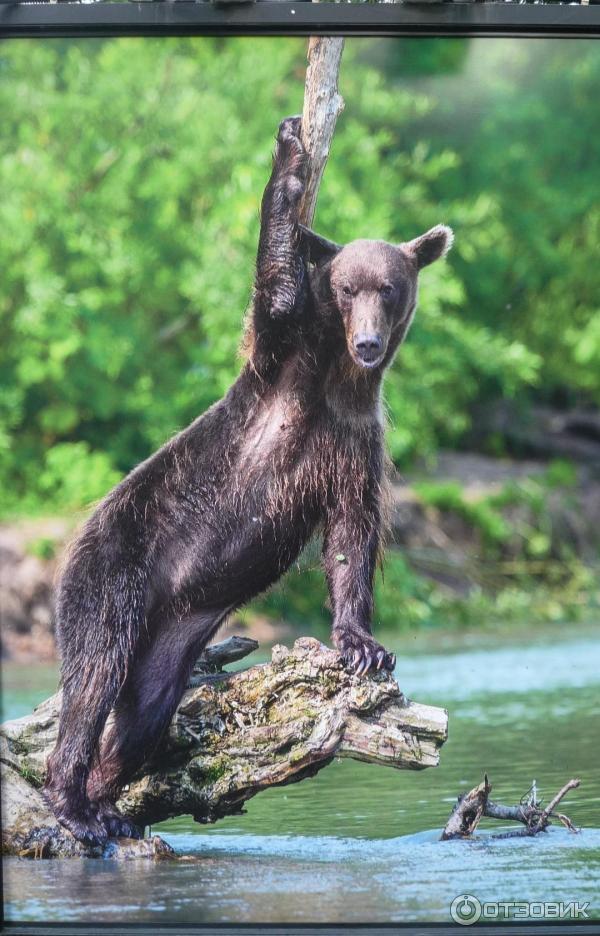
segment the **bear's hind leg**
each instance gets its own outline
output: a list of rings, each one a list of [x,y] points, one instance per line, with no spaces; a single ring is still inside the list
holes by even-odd
[[[124,682],[129,665],[136,653],[139,633],[144,620],[144,571],[128,566],[100,564],[94,547],[88,554],[83,540],[63,576],[57,604],[57,630],[62,658],[62,704],[56,745],[48,759],[43,795],[59,822],[79,840],[87,845],[101,845],[106,839],[106,830],[95,814],[86,793],[87,779],[106,720]]]
[[[108,836],[141,837],[141,832],[131,820],[121,814],[115,805],[123,788],[151,755],[168,727],[187,685],[194,663],[228,613],[220,610],[199,613],[185,619],[173,618],[166,624],[162,624],[154,639],[135,662],[117,701],[114,712],[101,743],[100,753],[88,780],[87,792],[99,821],[104,823]]]
[[[101,701],[95,692],[76,686],[72,686],[67,682],[63,687],[63,696],[59,732],[56,746],[48,762],[47,774],[43,795],[59,822],[73,834],[76,839],[88,845],[101,845],[106,838],[105,826],[98,818],[85,793],[89,767],[97,741],[107,716],[110,705],[109,697]]]

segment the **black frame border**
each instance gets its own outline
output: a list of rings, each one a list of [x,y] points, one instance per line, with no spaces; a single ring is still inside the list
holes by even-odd
[[[482,2],[463,0],[456,2],[402,2],[381,4],[333,2],[313,3],[308,0],[256,0],[252,2],[216,2],[209,0],[140,0],[128,3],[20,2],[0,0],[0,39],[19,38],[47,39],[134,36],[279,36],[283,35],[410,36],[600,38],[600,0],[591,0],[591,4],[555,3]],[[260,936],[271,933],[281,936],[374,934],[416,936],[438,932],[457,934],[466,930],[450,922],[370,924],[168,924],[159,920],[142,923],[120,924],[105,922],[40,923],[3,920],[0,931],[25,936],[67,935],[134,936],[138,933],[177,934],[204,934]],[[593,920],[560,923],[529,921],[475,926],[473,930],[484,936],[525,932],[530,936],[567,936],[595,931],[599,921]]]
[[[381,4],[332,2],[312,3],[305,0],[261,0],[249,3],[196,2],[192,0],[162,0],[158,2],[102,3],[25,3],[0,1],[0,38],[19,37],[80,37],[198,35],[332,35],[458,36],[587,37],[600,36],[600,6],[568,3],[535,4],[511,2],[406,2]]]

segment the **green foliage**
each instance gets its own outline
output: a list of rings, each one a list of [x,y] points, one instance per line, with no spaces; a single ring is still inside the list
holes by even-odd
[[[2,285],[0,289],[0,510],[5,513],[76,507],[98,498],[120,476],[218,398],[236,377],[243,313],[250,300],[260,197],[268,175],[272,142],[279,119],[302,108],[305,40],[283,39],[223,40],[218,38],[5,43],[0,53],[0,100],[5,128],[0,144]],[[348,104],[337,131],[319,203],[317,227],[339,241],[373,235],[401,242],[443,219],[458,228],[457,260],[434,266],[423,274],[423,298],[410,339],[387,379],[391,452],[398,465],[457,440],[469,426],[471,404],[484,396],[517,396],[536,382],[541,359],[513,334],[502,334],[484,308],[479,315],[470,300],[471,282],[492,245],[481,241],[481,228],[494,223],[505,230],[493,184],[484,196],[457,189],[466,156],[450,133],[434,129],[445,99],[441,86],[424,85],[418,76],[431,70],[450,75],[470,60],[468,43],[416,43],[402,69],[393,43],[348,41],[340,80]],[[589,355],[590,334],[576,354]]]
[[[377,630],[390,631],[415,629],[421,625],[431,623],[431,615],[432,607],[431,600],[434,590],[431,584],[427,582],[412,569],[400,551],[391,548],[387,553],[382,568],[376,576],[374,590],[375,615]]]
[[[383,566],[376,575],[374,593],[375,602],[374,627],[379,639],[384,640],[386,634],[395,634],[427,629],[449,630],[515,627],[593,620],[600,609],[600,583],[598,573],[576,560],[552,561],[544,557],[523,558],[509,563],[496,559],[488,552],[482,559],[487,579],[494,587],[484,587],[473,583],[467,594],[458,594],[426,579],[412,569],[405,555],[397,549],[389,548]],[[313,563],[289,572],[281,582],[243,613],[248,616],[264,615],[305,629],[308,620],[322,639],[327,640],[330,622],[323,576]]]
[[[464,68],[469,49],[468,44],[460,40],[440,42],[438,38],[412,38],[400,38],[392,43],[385,39],[369,42],[361,56],[361,60],[377,66],[384,71],[387,81],[400,86],[407,76],[425,77],[458,73]]]
[[[24,780],[29,783],[37,789],[41,788],[43,784],[43,777],[36,771],[26,765],[25,765],[20,768],[20,773]]]
[[[32,509],[34,496],[46,510],[48,499],[68,507],[98,497],[122,474],[219,397],[236,376],[243,313],[250,295],[260,196],[267,176],[274,131],[281,115],[299,108],[302,84],[293,77],[302,62],[303,42],[226,43],[216,40],[120,41],[5,45],[0,54],[0,103],[4,117],[0,162],[3,197],[0,202],[2,288],[0,294],[0,453],[4,508]],[[76,490],[87,458],[90,471],[77,497]],[[50,451],[65,444],[79,448],[64,449],[49,460]],[[74,474],[60,486],[58,471]]]
[[[549,494],[553,491],[559,492],[563,501],[568,502],[573,499],[570,492],[577,480],[576,467],[572,463],[562,460],[555,460],[549,464],[545,472],[530,477],[507,481],[500,492],[489,496],[485,500],[488,510],[499,511],[517,507],[526,508],[519,513],[517,521],[509,524],[513,541],[519,542],[524,553],[534,558],[548,557],[553,551],[563,559],[571,559],[574,552],[574,544],[564,537],[558,543],[553,533],[552,513],[549,509]]]
[[[45,454],[44,466],[39,479],[39,486],[44,496],[44,502],[58,509],[74,508],[81,504],[87,505],[99,499],[106,491],[118,482],[120,474],[111,467],[109,458],[102,452],[91,452],[85,442],[57,444]]]
[[[493,498],[470,500],[465,497],[462,487],[458,482],[424,482],[414,485],[414,489],[424,503],[442,510],[451,511],[462,517],[471,525],[481,533],[483,540],[486,545],[492,546],[504,543],[511,534],[511,528],[500,512],[494,509],[496,503]]]
[[[432,481],[415,483],[412,487],[424,503],[439,510],[453,513],[464,519],[466,523],[480,534],[484,560],[494,559],[504,553],[537,559],[548,557],[553,551],[564,559],[572,559],[573,545],[566,538],[557,544],[553,532],[552,514],[549,509],[548,496],[551,491],[557,491],[563,499],[570,499],[569,489],[576,483],[576,470],[572,464],[563,460],[555,460],[541,473],[534,476],[508,480],[497,493],[474,497],[466,495],[461,485],[453,481],[440,482]],[[517,511],[510,508],[524,508]]]
[[[593,40],[578,40],[573,44],[548,41],[518,42],[489,40],[472,43],[463,72],[444,79],[444,94],[436,98],[436,106],[415,129],[430,139],[433,155],[453,148],[461,155],[454,175],[437,188],[441,199],[464,196],[468,206],[451,265],[465,285],[464,322],[489,325],[498,335],[521,344],[538,357],[540,394],[566,403],[581,398],[600,404],[600,268],[592,258],[600,230],[600,215],[596,197],[600,159],[600,113],[593,103],[600,87],[600,56]]]
[[[558,488],[573,488],[577,482],[577,469],[573,463],[563,459],[554,459],[547,467],[545,473],[541,479],[542,483],[549,489]]]
[[[33,540],[27,544],[26,551],[28,554],[44,560],[51,560],[55,558],[57,547],[56,541],[50,537],[43,536]]]
[[[327,639],[330,622],[327,593],[323,572],[318,562],[317,549],[313,547],[298,566],[289,571],[267,594],[252,602],[248,616],[264,616],[277,620],[283,620],[298,627],[305,627],[308,620],[323,639]],[[382,568],[377,571],[374,584],[375,624],[378,631],[399,631],[415,629],[422,624],[431,624],[431,600],[435,593],[433,586],[413,571],[401,552],[392,548],[387,551]]]
[[[594,620],[600,608],[600,582],[596,574],[580,563],[575,562],[568,566],[562,563],[556,565],[554,575],[547,564],[542,576],[529,577],[524,563],[522,575],[512,576],[506,581],[505,586],[494,591],[475,588],[466,597],[435,592],[430,602],[432,618],[438,626],[450,629],[493,629],[549,624],[569,624]]]

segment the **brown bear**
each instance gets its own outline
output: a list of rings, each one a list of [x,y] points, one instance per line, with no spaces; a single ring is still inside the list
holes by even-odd
[[[123,786],[154,749],[179,703],[195,660],[230,612],[267,588],[288,569],[315,531],[323,533],[323,559],[333,614],[332,639],[347,665],[360,675],[371,669],[393,669],[396,660],[371,635],[373,577],[380,543],[384,456],[381,386],[383,374],[408,331],[416,307],[418,270],[445,254],[453,241],[450,229],[441,225],[402,245],[362,240],[340,247],[298,224],[298,204],[304,189],[307,158],[300,139],[300,117],[284,119],[279,128],[271,178],[263,196],[254,295],[246,337],[247,362],[228,394],[119,483],[94,511],[69,553],[57,595],[57,631],[62,661],[63,700],[57,744],[49,759],[44,794],[60,822],[84,843],[97,844],[114,835],[139,836],[139,831],[114,805]],[[100,741],[111,708],[115,718]]]

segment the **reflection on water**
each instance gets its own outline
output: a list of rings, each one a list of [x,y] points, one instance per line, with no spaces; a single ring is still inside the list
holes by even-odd
[[[420,773],[400,772],[348,761],[334,763],[312,780],[263,793],[248,804],[248,812],[204,828],[183,817],[155,827],[178,851],[199,856],[197,862],[114,865],[103,861],[34,862],[15,859],[5,861],[4,882],[7,918],[26,920],[54,919],[143,920],[206,922],[324,922],[449,921],[449,905],[458,894],[472,893],[482,901],[589,901],[589,915],[600,916],[597,882],[600,876],[600,779],[598,677],[600,670],[600,640],[590,639],[534,646],[473,649],[434,655],[400,657],[396,677],[409,696],[449,708],[451,732],[438,769]],[[457,794],[478,783],[486,771],[492,780],[496,801],[515,803],[535,779],[546,802],[572,775],[581,777],[582,786],[563,807],[583,832],[577,837],[558,827],[534,839],[491,839],[484,834],[474,842],[439,843],[438,836]],[[7,714],[12,699],[23,706],[13,669],[3,681]],[[492,832],[497,824],[487,822],[483,829]]]

